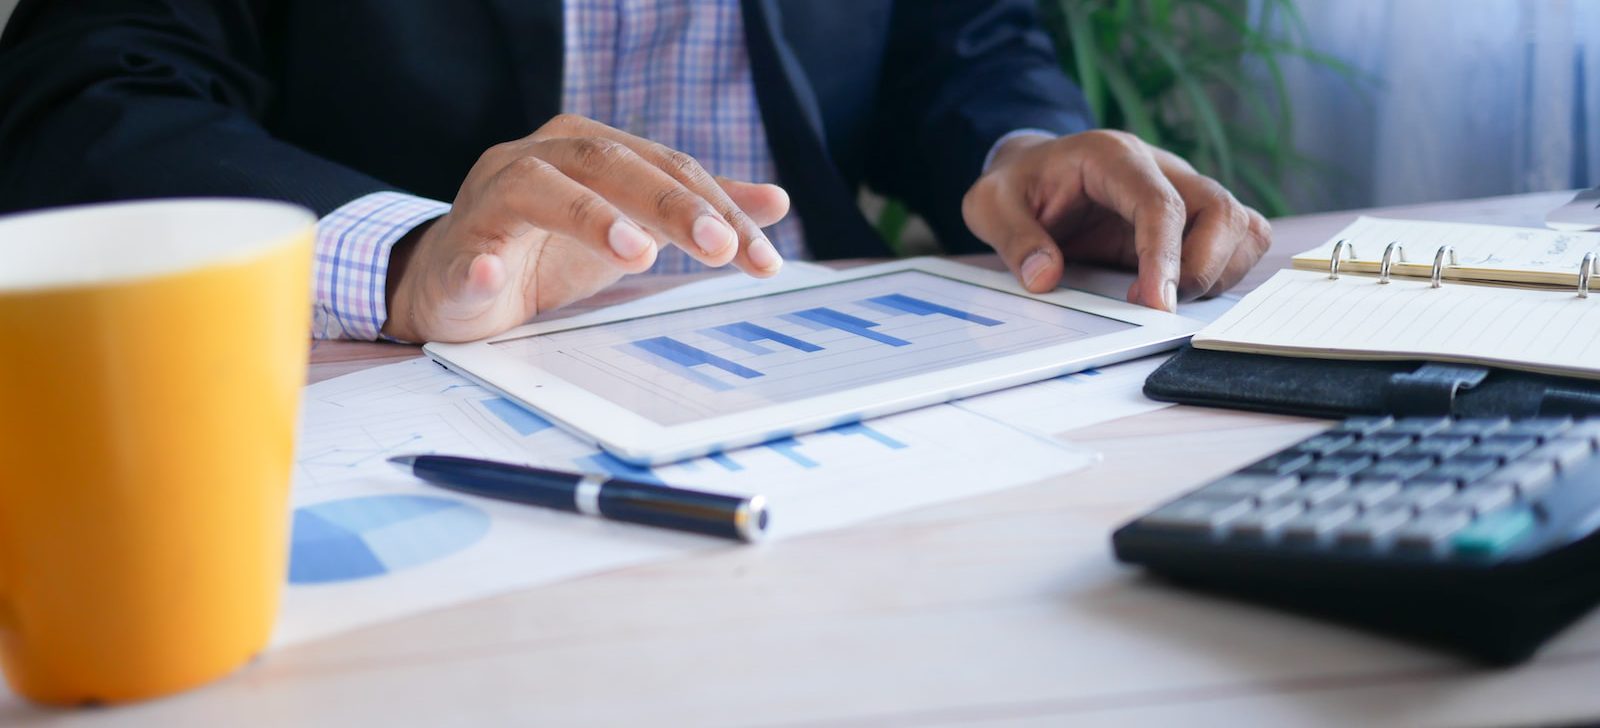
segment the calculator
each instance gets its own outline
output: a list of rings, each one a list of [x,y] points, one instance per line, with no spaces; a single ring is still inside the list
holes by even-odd
[[[1600,419],[1530,418],[1483,419],[1355,417],[1165,503],[1118,529],[1111,538],[1116,557],[1175,582],[1326,617],[1450,649],[1496,665],[1521,662],[1600,599]]]

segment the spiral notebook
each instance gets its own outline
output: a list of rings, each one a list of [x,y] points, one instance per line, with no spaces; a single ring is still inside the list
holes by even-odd
[[[1294,258],[1295,270],[1282,270],[1191,341],[1196,349],[1330,359],[1421,360],[1489,366],[1600,380],[1600,295],[1588,296],[1590,279],[1600,275],[1600,233],[1557,232],[1522,228],[1361,218],[1322,246]]]

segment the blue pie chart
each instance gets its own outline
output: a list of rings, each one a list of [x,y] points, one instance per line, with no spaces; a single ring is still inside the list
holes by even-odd
[[[293,584],[314,584],[354,580],[378,576],[439,559],[465,549],[484,537],[491,523],[487,514],[474,506],[453,499],[410,495],[379,495],[334,500],[298,508],[293,514],[289,582]]]

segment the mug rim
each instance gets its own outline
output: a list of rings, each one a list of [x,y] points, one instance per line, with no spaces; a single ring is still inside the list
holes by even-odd
[[[298,241],[302,233],[315,226],[318,219],[313,211],[302,205],[274,199],[229,197],[183,197],[100,202],[53,207],[0,216],[0,297],[138,284],[222,266],[243,264],[262,258]],[[6,240],[14,235],[69,239],[61,244],[88,252],[107,237],[160,237],[176,235],[188,236],[187,250],[165,250],[128,265],[126,270],[67,271],[60,265],[67,260],[57,257],[51,262],[36,264],[42,270],[7,274],[8,245],[26,246],[31,240]],[[254,223],[267,228],[258,232],[221,228],[181,230],[200,226],[208,217],[215,221],[218,214],[239,216],[258,215],[252,220],[240,220],[241,225]],[[217,242],[203,250],[201,240]],[[35,260],[46,260],[54,253],[48,252]],[[55,262],[56,271],[41,271]],[[143,226],[137,233],[126,228]]]

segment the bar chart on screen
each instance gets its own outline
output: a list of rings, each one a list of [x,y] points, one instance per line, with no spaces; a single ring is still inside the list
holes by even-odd
[[[494,346],[662,424],[676,424],[839,391],[1123,330],[1130,324],[1001,291],[963,284],[922,272],[898,272],[765,297],[498,342]]]
[[[713,391],[726,391],[746,381],[788,375],[792,368],[806,370],[812,365],[837,363],[837,355],[868,354],[881,364],[890,358],[878,346],[899,348],[913,346],[913,340],[935,346],[950,346],[958,342],[981,343],[981,332],[969,330],[973,326],[988,328],[1005,326],[1005,321],[926,301],[909,295],[897,293],[855,301],[850,304],[808,308],[776,315],[776,319],[795,328],[790,334],[775,329],[779,322],[738,321],[693,331],[694,339],[656,336],[621,344],[617,348],[665,371]]]

